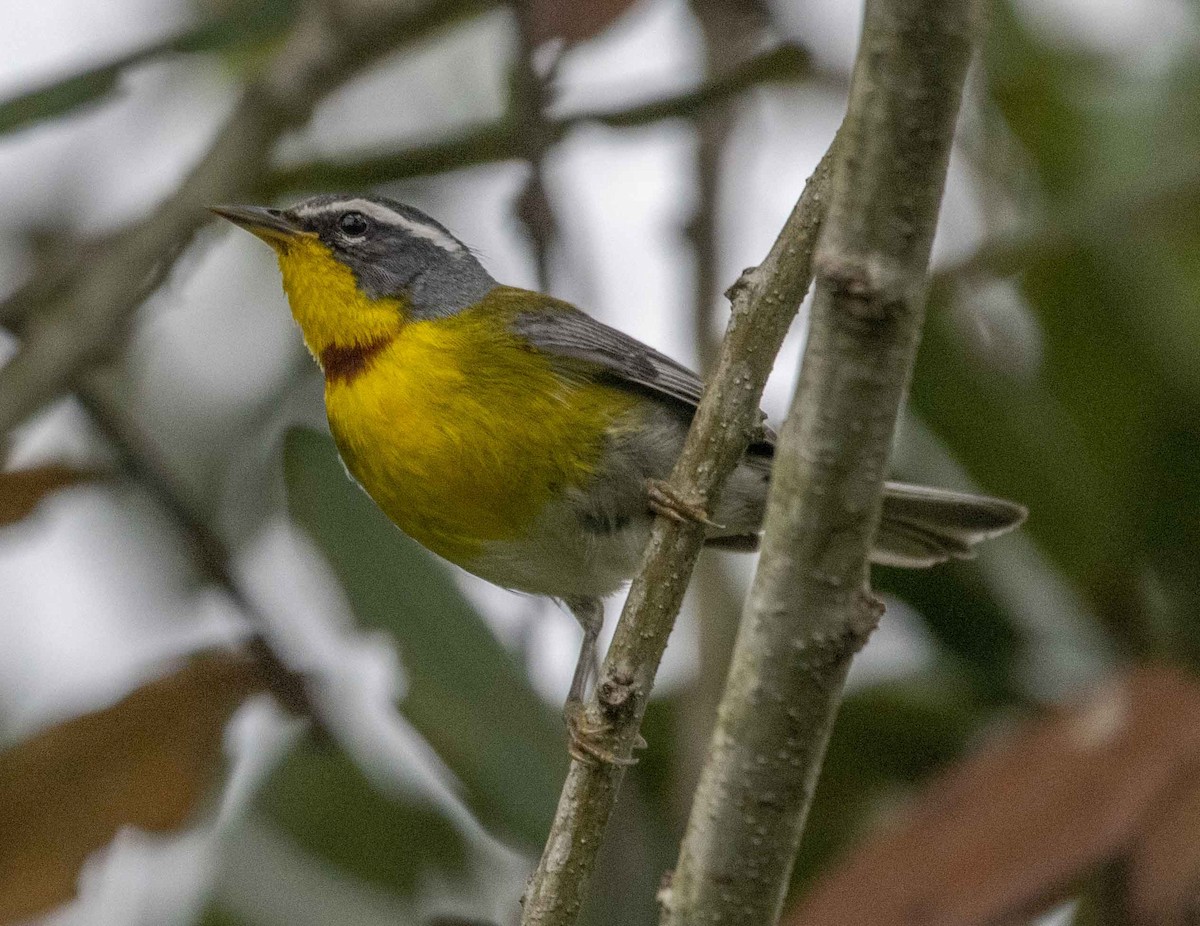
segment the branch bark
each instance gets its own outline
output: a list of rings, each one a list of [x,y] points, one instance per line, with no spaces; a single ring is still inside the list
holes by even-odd
[[[724,557],[700,558],[693,580],[694,600],[703,604],[697,609],[697,667],[687,696],[679,701],[679,732],[674,760],[672,819],[685,822],[704,760],[735,641],[744,594]],[[723,334],[714,305],[721,291],[719,234],[726,151],[737,130],[738,120],[732,101],[706,107],[694,119],[696,139],[695,166],[696,207],[685,228],[693,254],[693,335],[700,373],[707,379],[714,366]],[[770,12],[764,0],[690,0],[689,4],[703,40],[706,79],[719,79],[753,57],[755,50],[771,32]]]
[[[681,497],[711,509],[721,485],[741,457],[751,436],[761,427],[759,407],[762,391],[778,350],[808,288],[831,158],[825,155],[761,267],[749,269],[731,289],[732,314],[713,377],[706,391],[670,481]],[[657,670],[704,537],[704,527],[658,518],[638,576],[634,582],[586,713],[592,726],[604,731],[602,745],[618,758],[629,761]],[[523,926],[563,926],[573,923],[583,902],[603,834],[614,805],[623,772],[622,765],[572,761],[543,855],[529,884],[524,901]]]
[[[869,0],[841,146],[836,153],[829,210],[816,259],[818,280],[800,382],[780,438],[758,570],[748,599],[721,708],[671,886],[663,895],[663,926],[691,926],[714,923],[766,926],[778,918],[847,670],[883,612],[868,588],[868,553],[879,519],[881,491],[899,408],[911,374],[923,319],[927,267],[964,79],[979,15],[976,0]]]

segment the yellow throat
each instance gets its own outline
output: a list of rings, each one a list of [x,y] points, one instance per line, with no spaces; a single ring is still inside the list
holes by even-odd
[[[626,392],[560,375],[545,356],[529,349],[511,332],[510,321],[533,304],[554,311],[555,302],[534,293],[498,285],[476,304],[448,317],[412,319],[404,299],[371,299],[360,291],[353,274],[316,238],[303,238],[277,246],[285,291],[308,348],[321,363],[326,375],[326,406],[331,429],[348,469],[393,521],[414,539],[451,561],[467,567],[486,544],[522,538],[547,504],[587,480],[601,460],[606,436],[636,424],[629,415],[636,401]]]

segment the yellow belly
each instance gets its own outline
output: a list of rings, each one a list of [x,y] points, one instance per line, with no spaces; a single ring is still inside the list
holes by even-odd
[[[502,326],[470,311],[450,319],[411,322],[352,380],[326,382],[326,405],[331,428],[348,469],[390,518],[409,536],[451,561],[468,567],[485,544],[522,538],[549,502],[586,483],[601,458],[606,434],[619,423],[636,400],[619,390],[560,377],[544,357],[522,347]]]

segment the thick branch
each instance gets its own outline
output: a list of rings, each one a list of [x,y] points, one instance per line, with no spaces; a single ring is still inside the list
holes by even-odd
[[[751,436],[760,428],[759,401],[775,357],[811,281],[812,257],[821,218],[821,200],[828,179],[828,154],[813,175],[762,266],[746,272],[730,291],[734,309],[714,372],[670,481],[681,496],[712,509],[721,485],[741,457]],[[603,746],[626,761],[631,757],[654,678],[705,535],[702,527],[661,519],[656,522],[639,575],[634,582],[586,714],[592,726],[606,730]],[[584,898],[597,853],[623,775],[620,764],[592,764],[574,760],[571,765],[543,855],[525,896],[524,926],[563,926],[574,922]]]
[[[663,926],[693,926],[714,923],[766,926],[777,921],[848,666],[876,624],[883,608],[868,588],[868,551],[878,523],[882,484],[899,407],[910,377],[922,323],[927,266],[977,13],[975,0],[869,0],[842,143],[836,155],[829,212],[818,252],[816,293],[799,386],[780,439],[766,518],[762,558],[749,596],[718,720],[670,890],[664,896]]]
[[[208,216],[205,205],[241,197],[259,186],[275,143],[284,132],[304,122],[318,100],[381,55],[465,13],[489,5],[483,0],[410,0],[385,7],[368,0],[347,1],[310,6],[261,75],[247,87],[235,109],[204,156],[171,197],[141,221],[112,236],[52,287],[30,285],[0,305],[0,320],[27,319],[21,351],[0,371],[0,435],[68,388],[80,370],[110,353],[119,343],[133,310],[160,284],[176,258]]]

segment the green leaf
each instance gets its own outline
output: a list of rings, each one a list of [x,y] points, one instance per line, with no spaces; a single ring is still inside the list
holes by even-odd
[[[284,457],[289,506],[293,519],[314,537],[340,581],[358,618],[367,626],[385,629],[395,636],[410,685],[401,709],[466,786],[468,802],[482,820],[533,847],[539,845],[548,829],[567,762],[564,730],[551,709],[532,691],[516,661],[499,643],[453,582],[448,567],[396,529],[360,489],[348,479],[329,437],[297,428],[287,434]]]
[[[64,114],[107,96],[115,89],[118,77],[125,68],[142,60],[142,54],[125,57],[107,65],[89,70],[49,85],[18,95],[0,103],[0,134],[26,127],[36,122]]]
[[[1018,499],[1032,511],[1025,531],[1080,593],[1109,635],[1130,653],[1187,652],[1200,659],[1193,616],[1200,605],[1200,583],[1189,581],[1192,538],[1176,525],[1190,523],[1186,513],[1200,509],[1200,486],[1187,460],[1200,441],[1200,277],[1195,256],[1200,240],[1200,177],[1194,154],[1200,142],[1200,70],[1194,55],[1181,54],[1171,69],[1130,70],[1112,58],[1040,34],[1006,1],[996,4],[984,65],[988,92],[1017,141],[1034,186],[1025,200],[1043,213],[1027,244],[1002,257],[1005,247],[985,248],[973,270],[1012,278],[1035,324],[1040,367],[1019,374],[1006,371],[977,331],[984,327],[970,287],[935,286],[911,395],[913,405],[954,455],[988,491]]]
[[[195,53],[253,45],[275,37],[290,22],[296,5],[295,0],[270,0],[270,2],[240,4],[232,15],[194,27],[170,38],[149,45],[106,63],[0,101],[0,134],[11,132],[101,101],[115,90],[123,72],[129,68],[169,53]]]
[[[1024,24],[1022,15],[1011,3],[998,2],[991,5],[983,59],[989,91],[1015,136],[1029,149],[1038,151],[1038,167],[1043,185],[1053,194],[1075,190],[1084,179],[1096,128],[1080,106],[1080,86],[1092,83],[1104,72],[1104,61],[1093,53],[1044,42]]]
[[[872,583],[876,590],[896,595],[918,612],[923,624],[946,654],[953,654],[970,673],[970,682],[980,697],[992,703],[1007,703],[1020,698],[1017,682],[1022,654],[1026,642],[1009,616],[997,603],[983,581],[977,566],[970,562],[951,562],[932,570],[896,569],[876,566],[872,571]]]
[[[194,921],[194,926],[248,926],[247,922],[240,917],[232,913],[217,903],[212,903],[202,913],[198,919]]]
[[[367,883],[410,896],[431,872],[452,875],[464,872],[468,856],[461,832],[436,808],[405,794],[384,795],[376,783],[369,781],[344,752],[306,738],[271,775],[258,798],[257,807],[306,851]]]
[[[1082,589],[1099,570],[1117,570],[1129,563],[1128,534],[1111,528],[1118,501],[1136,487],[1118,478],[1119,469],[1130,464],[1120,458],[1128,446],[1124,438],[1114,440],[1106,452],[1096,452],[1090,436],[1069,415],[1060,386],[1070,357],[1046,358],[1054,380],[1040,379],[1030,382],[1009,374],[972,346],[963,331],[977,313],[973,306],[958,302],[959,295],[946,286],[931,293],[929,312],[910,395],[911,408],[930,426],[953,455],[988,492],[1017,500],[1031,510],[1024,528]],[[1080,347],[1091,340],[1102,341],[1106,335],[1094,321],[1075,335]],[[1132,396],[1126,395],[1110,411],[1127,421]],[[1095,372],[1109,349],[1098,343],[1093,359]],[[1113,370],[1114,377],[1126,382],[1127,370]]]

